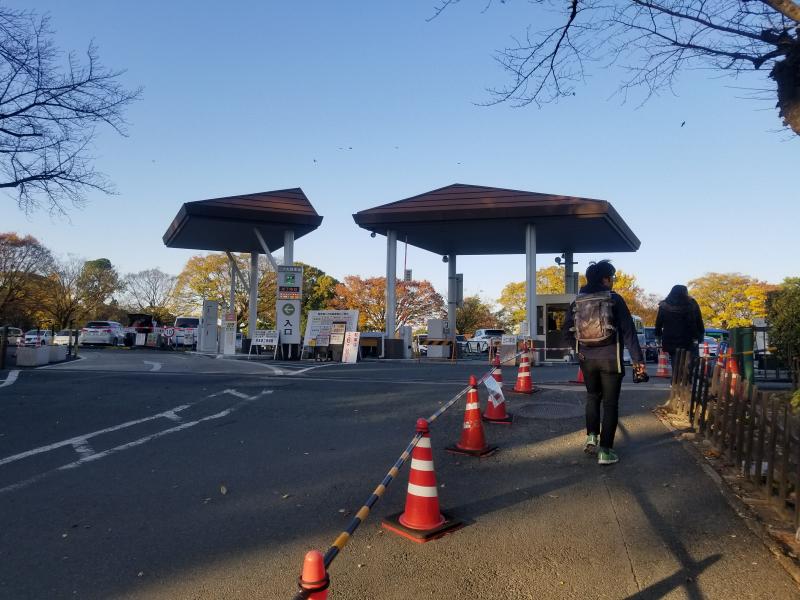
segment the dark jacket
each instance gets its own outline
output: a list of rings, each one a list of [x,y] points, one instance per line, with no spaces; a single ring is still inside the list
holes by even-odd
[[[607,345],[601,346],[586,346],[582,344],[578,347],[578,352],[584,355],[586,360],[606,360],[617,361],[620,366],[622,362],[623,345],[628,348],[633,362],[638,363],[644,362],[644,358],[629,310],[623,298],[612,290],[611,295],[613,303],[612,311],[617,334],[614,338],[610,339]],[[574,325],[574,301],[568,311],[562,330],[566,340],[574,349],[576,344],[575,333],[572,329]],[[592,286],[587,285],[580,288],[580,293],[593,293],[607,291],[602,285]]]
[[[659,304],[655,327],[655,337],[662,339],[662,346],[667,353],[680,348],[687,349],[692,349],[695,342],[700,343],[704,340],[705,330],[700,309],[698,303],[688,295],[684,297],[678,296],[672,298],[672,294]]]

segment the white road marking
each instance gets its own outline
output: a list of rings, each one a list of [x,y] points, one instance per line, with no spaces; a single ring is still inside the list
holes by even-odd
[[[148,435],[133,441],[96,453],[88,453],[92,450],[84,441],[90,437],[104,432],[113,431],[123,427],[118,426],[48,446],[48,450],[71,443],[80,453],[79,446],[86,450],[85,454],[77,460],[54,469],[34,476],[26,480],[0,488],[0,494],[22,489],[43,479],[54,472],[75,469],[87,463],[99,460],[125,450],[142,445],[150,441],[185,430],[207,421],[219,419],[231,414],[246,404],[264,395],[272,394],[274,390],[263,390],[259,393],[252,396],[248,396],[232,389],[222,391],[245,399],[229,408],[208,416]],[[39,448],[1,461],[0,465],[11,462],[11,459],[17,460],[25,455],[29,456],[44,450]],[[185,405],[163,413],[137,421],[141,422],[155,418],[178,412],[186,408],[190,405]],[[131,422],[122,425],[127,426],[136,422]]]
[[[93,448],[89,444],[85,438],[73,444],[73,446],[76,452],[83,457],[88,456],[94,454]]]
[[[334,363],[332,362],[328,364],[315,365],[294,371],[289,371],[287,374],[291,376],[297,375],[316,369],[333,366],[337,365],[342,363]]]
[[[0,388],[12,385],[17,379],[19,375],[19,370],[11,370],[8,375],[6,379],[0,384]]]
[[[0,460],[0,466],[19,460],[66,446],[75,446],[78,444],[85,443],[87,440],[100,435],[116,431],[142,423],[160,418],[165,418],[168,413],[177,413],[189,407],[191,405],[182,405],[165,412],[160,413],[93,432],[37,448],[1,459]]]
[[[158,371],[162,368],[162,363],[153,361],[143,361],[144,364],[148,364],[152,366],[150,370],[152,372]]]

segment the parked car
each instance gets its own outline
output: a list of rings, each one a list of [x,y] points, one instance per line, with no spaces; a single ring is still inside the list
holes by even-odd
[[[655,335],[655,327],[644,327],[644,344],[642,347],[645,357],[646,362],[658,362],[659,347]]]
[[[458,334],[456,337],[456,343],[459,350],[463,352],[467,350],[468,341],[465,335]]]
[[[413,337],[413,345],[416,346],[418,353],[423,356],[427,356],[427,334],[419,334]]]
[[[21,345],[24,341],[24,336],[23,332],[20,328],[14,327],[8,327],[7,332],[7,344],[10,346],[16,346]]]
[[[81,331],[79,337],[79,345],[96,344],[102,344],[114,346],[120,345],[123,341],[125,337],[125,333],[121,324],[114,321],[90,321]]]
[[[73,333],[70,329],[65,329],[57,332],[55,336],[52,341],[53,345],[62,345],[66,346],[70,345]],[[74,343],[74,340],[71,342]]]
[[[467,343],[468,349],[473,352],[488,352],[489,345],[492,340],[501,338],[505,333],[505,331],[501,329],[478,329],[473,336]]]
[[[52,344],[52,335],[50,330],[40,329],[33,329],[25,332],[24,345],[29,346],[40,346]]]
[[[708,356],[712,357],[716,357],[718,353],[719,344],[718,340],[710,336],[706,336],[703,342],[699,346],[699,356],[701,357]]]

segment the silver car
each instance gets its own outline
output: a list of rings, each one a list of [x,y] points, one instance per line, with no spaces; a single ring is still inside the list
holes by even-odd
[[[22,345],[24,341],[24,336],[23,332],[20,328],[14,327],[7,327],[7,344],[10,346],[15,346]],[[2,335],[2,331],[0,329],[0,335]]]
[[[122,325],[120,323],[112,321],[91,321],[82,329],[79,335],[79,346],[88,345],[101,344],[115,346],[122,344],[125,336]]]

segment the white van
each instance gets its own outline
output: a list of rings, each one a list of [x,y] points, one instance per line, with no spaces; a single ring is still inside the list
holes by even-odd
[[[175,331],[174,342],[175,346],[193,346],[197,341],[197,333],[200,321],[200,317],[188,316],[180,316],[176,318],[174,326]]]

